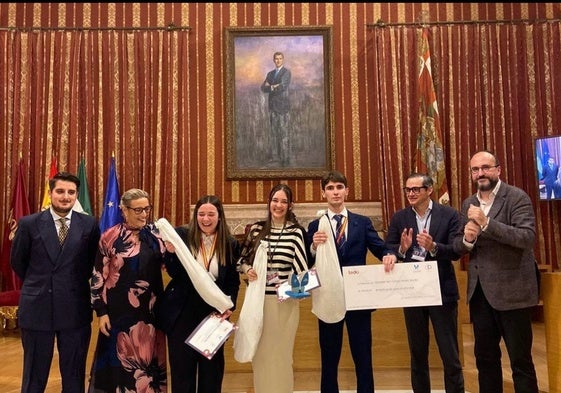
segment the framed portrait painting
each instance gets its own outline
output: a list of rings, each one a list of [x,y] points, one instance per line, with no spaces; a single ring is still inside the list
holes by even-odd
[[[225,28],[226,135],[227,179],[312,178],[320,177],[334,166],[332,87],[332,26],[307,26],[303,27],[293,27]]]

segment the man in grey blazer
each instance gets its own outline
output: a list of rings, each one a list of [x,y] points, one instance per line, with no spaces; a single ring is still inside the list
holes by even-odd
[[[433,189],[433,179],[426,174],[411,173],[406,180],[404,191],[410,206],[398,211],[392,216],[386,238],[386,246],[398,254],[399,258],[404,262],[426,261],[437,261],[442,301],[442,305],[432,306],[404,307],[404,312],[411,362],[411,383],[414,393],[431,393],[431,384],[429,362],[429,320],[432,325],[444,370],[445,389],[447,393],[464,393],[464,383],[457,336],[458,322],[458,306],[459,292],[452,260],[457,260],[460,256],[453,250],[453,243],[461,227],[459,214],[454,208],[439,204],[431,200]],[[385,265],[386,272],[392,270],[393,264]]]
[[[492,152],[480,151],[471,157],[470,166],[471,178],[479,191],[463,201],[461,211],[466,225],[454,242],[457,252],[470,254],[468,269],[468,285],[467,294],[474,333],[474,351],[478,373],[480,393],[499,393],[503,391],[500,340],[504,340],[510,360],[515,392],[520,393],[538,393],[537,379],[532,357],[532,328],[531,319],[532,309],[538,302],[538,286],[534,253],[535,239],[535,218],[530,198],[523,190],[505,183],[499,179],[501,171],[499,160]]]
[[[70,173],[58,173],[49,181],[50,209],[20,218],[11,251],[11,266],[23,282],[19,304],[18,315],[23,351],[22,393],[37,393],[44,392],[47,384],[56,338],[63,392],[85,392],[85,368],[91,333],[92,310],[90,302],[90,281],[100,233],[96,218],[72,211],[77,198],[80,180]]]

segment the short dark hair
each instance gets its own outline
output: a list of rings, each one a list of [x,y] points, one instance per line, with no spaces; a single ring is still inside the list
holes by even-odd
[[[434,183],[432,178],[427,174],[423,173],[413,172],[408,176],[406,180],[408,180],[414,178],[422,178],[423,187],[433,187]]]
[[[331,181],[337,183],[343,183],[347,188],[347,178],[341,172],[337,171],[331,171],[324,175],[324,176],[321,181],[321,186],[322,190],[325,190],[325,186]]]
[[[79,189],[80,185],[80,181],[78,177],[70,173],[66,172],[59,172],[49,180],[49,188],[51,191],[55,188],[57,180],[58,181],[67,181],[72,182],[76,184],[76,188]]]

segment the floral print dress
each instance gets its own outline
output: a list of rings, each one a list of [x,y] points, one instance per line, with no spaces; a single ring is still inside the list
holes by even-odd
[[[165,245],[153,232],[153,227],[149,225],[136,232],[138,236],[124,224],[118,224],[102,234],[91,283],[91,295],[92,305],[98,317],[108,314],[111,326],[109,338],[99,331],[91,374],[89,393],[109,392],[114,393],[167,393],[167,371],[165,334],[154,326],[153,307],[157,296],[163,292],[162,267]]]

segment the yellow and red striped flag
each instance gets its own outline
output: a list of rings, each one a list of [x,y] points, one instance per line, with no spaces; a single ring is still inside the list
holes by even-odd
[[[46,182],[44,190],[44,193],[41,206],[41,211],[49,208],[51,203],[51,200],[49,194],[49,180],[55,176],[58,173],[57,166],[56,158],[54,156],[51,161],[50,172],[49,177]]]
[[[445,168],[444,151],[443,147],[441,129],[438,109],[432,74],[431,60],[427,29],[423,28],[420,34],[418,43],[419,63],[418,91],[419,99],[419,130],[417,140],[417,146],[415,164],[415,172],[425,173],[432,177],[434,184],[434,188],[438,202],[445,205],[449,205],[450,201],[447,184]]]

